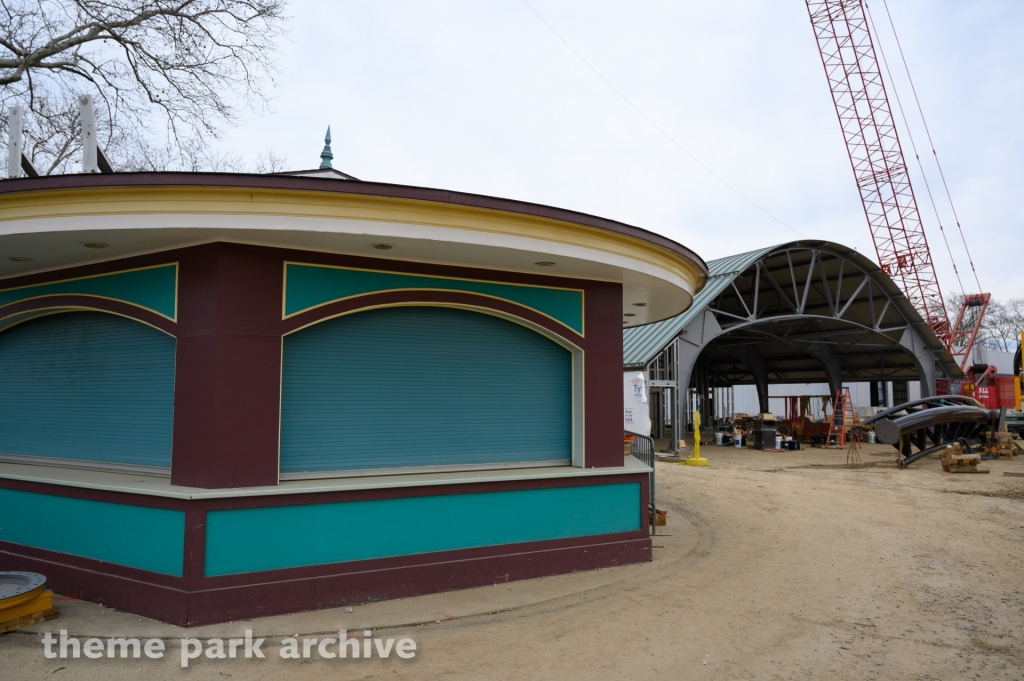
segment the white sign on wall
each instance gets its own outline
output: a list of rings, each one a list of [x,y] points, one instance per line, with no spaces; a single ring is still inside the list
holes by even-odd
[[[624,376],[623,391],[624,415],[624,430],[634,433],[650,436],[651,431],[651,423],[647,395],[647,390],[644,372],[625,372]]]

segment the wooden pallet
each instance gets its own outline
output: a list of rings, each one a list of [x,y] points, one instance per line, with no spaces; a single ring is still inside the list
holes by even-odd
[[[980,468],[975,465],[957,465],[955,464],[943,469],[947,472],[952,473],[986,474],[990,473],[990,469],[984,469]]]
[[[941,464],[944,471],[951,473],[990,473],[989,469],[982,469],[977,466],[981,463],[981,453],[966,451],[959,443],[952,443],[945,448],[942,452]]]
[[[45,621],[51,620],[59,616],[59,610],[57,607],[52,607],[46,610],[25,615],[0,622],[0,634],[16,630]]]

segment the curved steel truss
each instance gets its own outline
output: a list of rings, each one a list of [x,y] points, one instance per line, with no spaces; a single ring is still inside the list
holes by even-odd
[[[692,385],[701,393],[714,387],[753,383],[757,385],[766,411],[768,383],[828,382],[833,393],[845,381],[892,380],[921,380],[922,395],[931,395],[936,378],[961,375],[957,364],[889,276],[866,257],[849,248],[823,241],[800,241],[708,263],[712,276],[687,313],[647,329],[631,329],[625,333],[626,368],[672,363],[671,381],[651,381],[656,386],[680,388]],[[657,344],[660,352],[648,357],[630,351]]]
[[[880,270],[871,271],[853,259],[826,248],[784,247],[768,253],[747,267],[705,308],[704,323],[699,344],[684,330],[681,342],[693,346],[707,367],[710,385],[810,382],[824,380],[837,388],[843,380],[935,379],[935,355],[914,328],[915,315],[907,315],[904,297],[893,294]]]

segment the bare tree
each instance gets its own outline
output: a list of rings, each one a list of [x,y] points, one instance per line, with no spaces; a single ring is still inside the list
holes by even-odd
[[[1024,329],[1024,299],[1019,297],[996,303],[995,310],[990,304],[990,312],[982,323],[987,330],[986,346],[1005,351],[1011,352],[1015,350],[1021,339],[1021,333]]]
[[[1020,341],[1020,335],[1024,327],[1024,298],[1017,297],[1002,301],[992,298],[982,321],[976,341],[976,345],[1003,351],[1014,351]],[[963,299],[961,294],[951,294],[947,303],[947,310],[959,310]],[[968,327],[974,321],[968,321]]]
[[[109,157],[122,169],[211,168],[226,169],[234,160],[209,155],[207,140],[220,138],[224,125],[237,122],[242,110],[266,105],[265,84],[272,83],[274,46],[283,29],[285,0],[0,0],[0,132],[6,132],[9,106],[26,106],[26,153],[42,173],[68,172],[80,146],[77,95],[88,93],[97,96],[97,124]]]
[[[266,150],[257,155],[255,162],[255,172],[262,174],[278,173],[286,170],[288,162],[287,156],[279,152],[272,147],[268,147]]]

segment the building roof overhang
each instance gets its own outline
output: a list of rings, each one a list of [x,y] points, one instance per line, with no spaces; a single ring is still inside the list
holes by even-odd
[[[446,190],[361,181],[334,170],[329,177],[288,174],[263,175],[165,172],[51,176],[0,181],[0,279],[31,273],[214,241],[229,241],[613,282],[623,284],[623,313],[632,313],[637,324],[666,319],[684,311],[707,279],[708,267],[696,253],[676,242],[642,228],[578,212],[538,204]],[[107,243],[109,248],[98,251],[80,247],[84,241]],[[373,243],[392,244],[392,251],[373,250]],[[29,258],[31,262],[11,262],[10,257]]]

